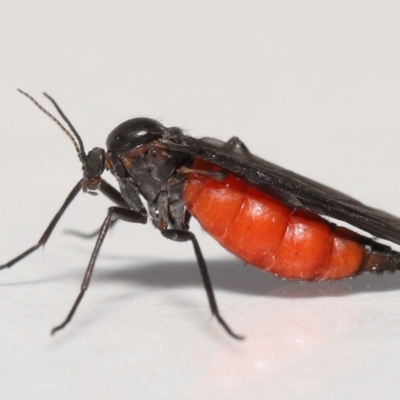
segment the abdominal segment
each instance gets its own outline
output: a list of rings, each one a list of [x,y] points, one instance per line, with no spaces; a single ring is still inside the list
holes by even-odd
[[[202,174],[190,173],[187,178],[184,194],[184,199],[187,209],[199,222],[203,229],[216,239],[223,247],[249,264],[284,278],[304,280],[336,280],[354,275],[367,266],[372,270],[372,266],[368,261],[372,253],[375,257],[374,263],[382,263],[382,259],[387,259],[386,253],[379,259],[377,252],[370,249],[360,240],[361,236],[344,228],[339,228],[313,213],[292,208],[265,194],[232,174],[227,174],[226,180],[218,181]],[[192,168],[196,170],[218,170],[219,168],[211,163],[197,159]]]

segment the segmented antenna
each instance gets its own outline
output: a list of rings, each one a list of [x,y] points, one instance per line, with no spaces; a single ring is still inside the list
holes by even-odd
[[[64,121],[68,126],[71,129],[72,133],[54,116],[39,103],[31,96],[27,93],[20,89],[17,89],[18,91],[29,99],[45,114],[57,124],[70,139],[72,141],[77,152],[80,160],[82,163],[86,159],[86,155],[84,149],[83,143],[81,138],[71,123],[62,111],[56,102],[50,96],[45,93],[44,94],[52,103]]]

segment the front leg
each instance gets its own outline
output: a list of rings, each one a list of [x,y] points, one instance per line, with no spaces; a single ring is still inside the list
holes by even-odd
[[[53,218],[43,234],[39,240],[38,243],[29,248],[19,255],[6,263],[7,264],[0,265],[0,270],[7,268],[11,268],[15,264],[46,244],[55,227],[66,210],[70,204],[74,199],[81,189],[82,183],[81,179],[74,187],[64,202],[59,210]]]
[[[99,191],[103,194],[108,198],[114,203],[119,206],[123,208],[129,208],[127,204],[123,198],[120,192],[107,182],[101,178]],[[68,234],[88,239],[91,238],[97,237],[101,229],[98,229],[93,232],[89,233],[84,233],[80,231],[73,229],[68,229],[63,232]],[[114,219],[111,223],[110,228],[114,226],[118,219]]]

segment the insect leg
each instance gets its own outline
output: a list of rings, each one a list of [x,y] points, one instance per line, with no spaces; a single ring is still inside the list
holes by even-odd
[[[180,242],[191,241],[193,245],[198,264],[202,278],[209,302],[211,312],[216,318],[226,331],[227,333],[236,339],[242,340],[244,337],[234,333],[221,316],[219,312],[216,300],[214,294],[210,278],[208,273],[206,264],[199,245],[197,240],[195,236],[192,232],[188,231],[171,229],[172,230],[167,230],[161,231],[162,235],[167,238],[176,241]]]
[[[32,253],[40,247],[45,245],[51,234],[56,225],[60,219],[64,212],[76,196],[81,189],[82,181],[81,179],[75,186],[70,193],[57,213],[53,218],[49,225],[36,245],[33,246],[5,264],[0,266],[0,270],[3,269],[12,267],[16,263],[18,262]]]
[[[100,186],[99,190],[114,203],[121,207],[125,208],[129,208],[119,191],[103,179],[101,179]],[[100,229],[95,230],[94,232],[88,233],[83,233],[79,231],[72,229],[68,229],[64,231],[65,233],[84,238],[92,238],[96,237],[99,233]],[[119,219],[115,219],[111,221],[110,229],[114,226]]]
[[[235,136],[231,138],[225,143],[224,147],[229,150],[234,149],[236,148],[241,150],[244,154],[250,154],[250,152],[247,147],[238,137]]]
[[[130,222],[146,224],[148,218],[135,211],[119,207],[110,207],[107,215],[100,229],[97,240],[88,265],[81,287],[80,292],[65,320],[59,325],[52,329],[51,334],[53,334],[57,331],[63,328],[70,322],[80,303],[89,285],[95,264],[98,255],[102,244],[112,221],[115,218]]]
[[[107,197],[112,201],[119,206],[124,208],[128,208],[128,207],[120,192],[107,182],[103,179],[101,179],[100,186],[99,190]]]
[[[218,181],[222,181],[226,178],[227,174],[225,171],[214,171],[202,170],[189,168],[187,167],[183,166],[178,169],[177,168],[177,172],[183,174],[187,174],[192,173],[209,177]]]

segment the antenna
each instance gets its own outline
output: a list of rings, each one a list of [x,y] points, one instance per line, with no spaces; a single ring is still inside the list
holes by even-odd
[[[69,120],[65,115],[54,99],[45,93],[44,94],[52,103],[64,121],[68,126],[71,129],[72,133],[54,116],[47,110],[37,101],[31,96],[27,93],[20,89],[17,89],[18,91],[29,99],[45,114],[57,124],[70,139],[72,141],[77,152],[80,160],[82,163],[86,159],[86,155],[84,149],[83,143],[81,138]]]

